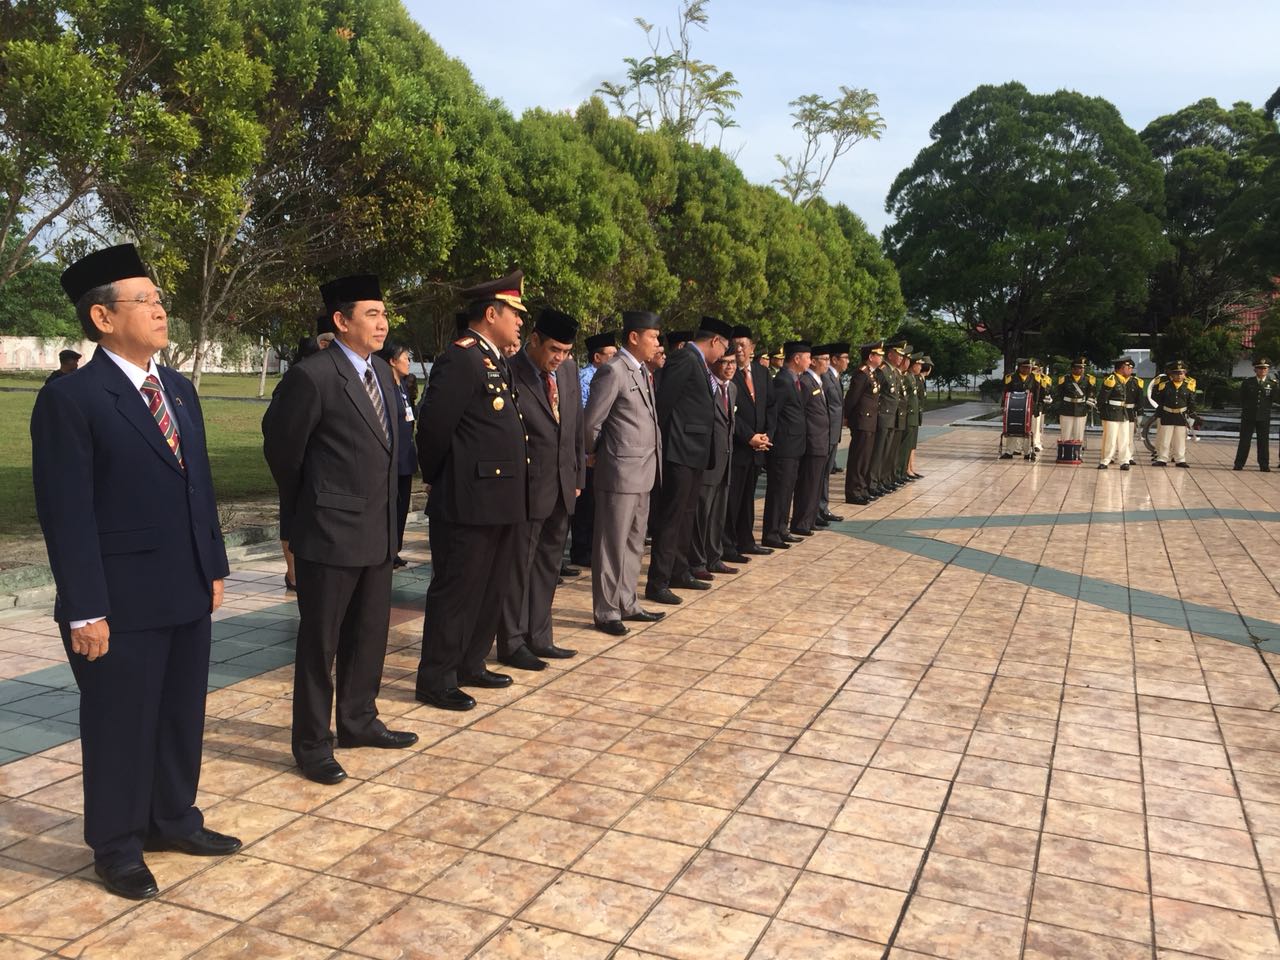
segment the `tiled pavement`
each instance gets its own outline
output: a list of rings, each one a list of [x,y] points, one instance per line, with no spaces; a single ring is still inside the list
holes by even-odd
[[[931,437],[920,453],[924,480],[787,552],[764,558],[620,643],[590,630],[587,580],[561,588],[556,637],[583,652],[457,716],[418,706],[411,694],[421,623],[422,567],[400,574],[382,709],[423,738],[416,752],[340,751],[353,779],[329,789],[305,782],[289,767],[287,726],[293,606],[283,594],[278,561],[241,564],[219,617],[201,801],[213,826],[245,837],[244,854],[224,862],[151,854],[163,897],[141,907],[105,895],[90,877],[82,840],[73,694],[50,620],[26,611],[0,621],[0,747],[10,750],[1,769],[0,957],[378,958],[882,958],[1170,960],[1280,957],[1275,908],[1280,892],[1280,598],[1280,479],[1228,470],[1228,444],[1193,444],[1196,468],[1121,472],[994,461],[991,433],[960,428]]]

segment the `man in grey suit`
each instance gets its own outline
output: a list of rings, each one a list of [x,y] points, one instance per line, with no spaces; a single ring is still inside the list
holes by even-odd
[[[661,475],[661,443],[652,378],[646,366],[659,347],[659,317],[651,312],[623,311],[623,344],[618,353],[595,372],[584,414],[585,447],[590,459],[594,459],[595,509],[592,548],[593,615],[596,628],[616,637],[628,633],[624,620],[652,622],[662,619],[662,614],[645,612],[638,604],[637,589],[642,558],[649,497]]]
[[[805,428],[805,449],[800,461],[796,484],[790,530],[793,535],[812,536],[817,521],[822,478],[828,460],[830,431],[828,408],[821,381],[821,374],[829,358],[829,354],[814,356],[811,367],[799,376],[800,394],[804,406]]]
[[[831,442],[826,468],[821,485],[817,525],[821,527],[844,518],[829,511],[830,478],[835,470],[836,453],[839,447],[843,428],[843,405],[844,393],[840,377],[848,366],[850,345],[846,343],[832,343],[825,348],[829,354],[828,366],[820,375],[828,408]]]
[[[553,644],[552,607],[572,509],[586,480],[578,370],[571,355],[579,323],[564,313],[544,307],[526,345],[509,361],[528,442],[528,522],[524,524],[517,544],[521,561],[515,565],[515,580],[503,596],[497,636],[499,660],[516,660],[522,647],[538,658],[569,658],[577,652]]]
[[[734,353],[727,353],[710,367],[716,382],[715,407],[712,434],[714,462],[702,475],[693,532],[688,561],[692,575],[700,579],[709,574],[733,574],[739,571],[724,562],[725,521],[733,437],[733,414],[737,401],[737,386],[733,381],[737,364]]]

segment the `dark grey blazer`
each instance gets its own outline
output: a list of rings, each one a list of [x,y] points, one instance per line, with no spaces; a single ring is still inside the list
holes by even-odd
[[[575,491],[585,486],[585,460],[578,370],[572,358],[566,359],[556,371],[560,418],[558,425],[552,414],[544,377],[530,359],[525,349],[521,349],[509,362],[518,389],[519,403],[527,436],[529,519],[542,521],[551,515],[558,496],[569,514],[574,513]]]

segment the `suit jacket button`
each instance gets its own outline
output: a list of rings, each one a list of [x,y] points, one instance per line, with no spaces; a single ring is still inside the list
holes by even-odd
[[[531,460],[530,458],[526,458],[526,462],[527,464],[531,464]]]
[[[495,475],[500,475],[501,473],[501,469],[499,468],[495,468]]]

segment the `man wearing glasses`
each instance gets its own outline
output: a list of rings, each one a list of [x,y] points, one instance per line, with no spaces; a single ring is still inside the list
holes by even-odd
[[[50,383],[39,393],[31,419],[32,464],[37,510],[58,590],[54,613],[79,691],[86,843],[93,849],[96,871],[111,892],[134,900],[156,897],[159,887],[143,859],[143,850],[175,850],[199,857],[229,855],[240,849],[240,840],[208,830],[195,803],[199,779],[213,612],[221,604],[228,567],[213,491],[200,403],[190,383],[174,370],[156,365],[154,355],[169,343],[166,306],[133,245],[127,244],[95,252],[69,266],[60,279],[87,337],[99,346],[81,372]]]

